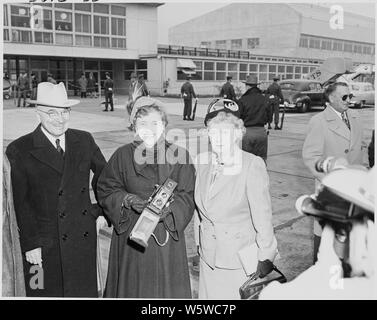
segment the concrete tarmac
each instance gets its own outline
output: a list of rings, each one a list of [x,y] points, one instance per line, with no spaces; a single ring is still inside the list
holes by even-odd
[[[269,138],[267,166],[270,179],[270,188],[273,211],[273,223],[278,241],[278,246],[281,258],[275,263],[287,277],[290,281],[311,265],[313,252],[312,241],[312,219],[298,214],[295,209],[295,202],[298,197],[304,194],[311,194],[314,190],[314,180],[302,161],[301,152],[309,119],[322,109],[318,109],[305,114],[287,112],[283,131],[270,130]],[[88,131],[92,133],[107,160],[117,148],[133,140],[133,133],[126,129],[125,107],[127,96],[117,96],[115,100],[115,112],[103,112],[104,106],[99,99],[81,99],[80,105],[72,107],[70,127]],[[197,109],[197,118],[193,121],[182,121],[183,103],[179,99],[169,98],[160,98],[165,104],[169,117],[168,129],[178,129],[177,139],[176,143],[189,149],[193,158],[196,154],[201,140],[206,138],[198,131],[204,128],[203,118],[206,112],[208,104],[211,99],[200,99]],[[38,122],[34,108],[16,108],[12,100],[6,100],[3,106],[3,142],[5,147],[13,140],[35,129]],[[193,297],[197,297],[198,281],[198,270],[191,265],[196,252],[193,234],[193,221],[186,230],[186,239],[192,285]],[[366,108],[359,111],[363,120],[365,146],[371,141],[371,131],[374,127],[374,108]],[[102,274],[106,276],[111,229],[107,228],[101,231],[100,238],[102,257]],[[365,147],[365,164],[367,163],[367,151]]]

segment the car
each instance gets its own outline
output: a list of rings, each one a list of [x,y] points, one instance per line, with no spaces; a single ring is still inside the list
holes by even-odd
[[[365,106],[374,106],[375,102],[375,97],[374,99],[375,93],[374,88],[372,84],[367,82],[351,82],[349,85],[351,93],[353,94],[353,98],[352,98],[350,103],[350,107],[362,108]]]
[[[303,113],[308,111],[314,106],[324,106],[325,104],[323,92],[324,90],[320,82],[315,80],[297,79],[293,79],[289,80],[282,80],[279,84],[281,88],[284,99],[284,103],[279,105],[282,109],[285,105],[285,108],[298,110],[298,111]]]

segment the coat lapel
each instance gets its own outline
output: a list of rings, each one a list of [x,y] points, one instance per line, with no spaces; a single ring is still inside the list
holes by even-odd
[[[357,117],[356,113],[352,112],[351,113],[349,109],[347,112],[347,115],[350,123],[351,131],[351,138],[350,147],[352,148],[355,143],[358,139],[359,131],[359,127],[358,129],[359,124],[357,122]]]
[[[334,111],[332,111],[330,107],[327,107],[325,111],[325,117],[328,123],[328,128],[336,134],[341,136],[350,142],[351,138],[351,133],[350,131],[340,118],[336,115]]]
[[[43,133],[41,129],[41,125],[39,125],[33,133],[33,142],[34,148],[30,152],[33,156],[35,158],[39,161],[47,165],[55,170],[61,174],[63,173],[64,165],[64,160],[63,158],[54,147],[48,139]]]
[[[80,141],[72,130],[68,129],[66,132],[65,137],[66,141],[65,142],[65,158],[64,169],[63,174],[62,185],[63,187],[68,180],[77,172],[78,165],[79,165],[84,154],[81,149]]]

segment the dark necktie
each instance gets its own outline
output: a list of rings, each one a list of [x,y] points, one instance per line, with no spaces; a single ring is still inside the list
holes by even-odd
[[[63,156],[64,156],[64,151],[60,145],[60,139],[56,139],[56,148],[59,153]]]
[[[346,112],[342,112],[344,113],[341,113],[341,116],[343,121],[347,126],[350,131],[350,124],[348,118],[346,114]]]

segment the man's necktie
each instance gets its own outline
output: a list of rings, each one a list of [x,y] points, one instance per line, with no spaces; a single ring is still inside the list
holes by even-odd
[[[344,113],[341,113],[341,116],[343,121],[347,126],[349,129],[350,131],[350,124],[348,118],[346,114],[346,112],[342,112]]]
[[[60,139],[56,139],[56,148],[59,153],[63,156],[64,156],[64,151],[60,145]]]

